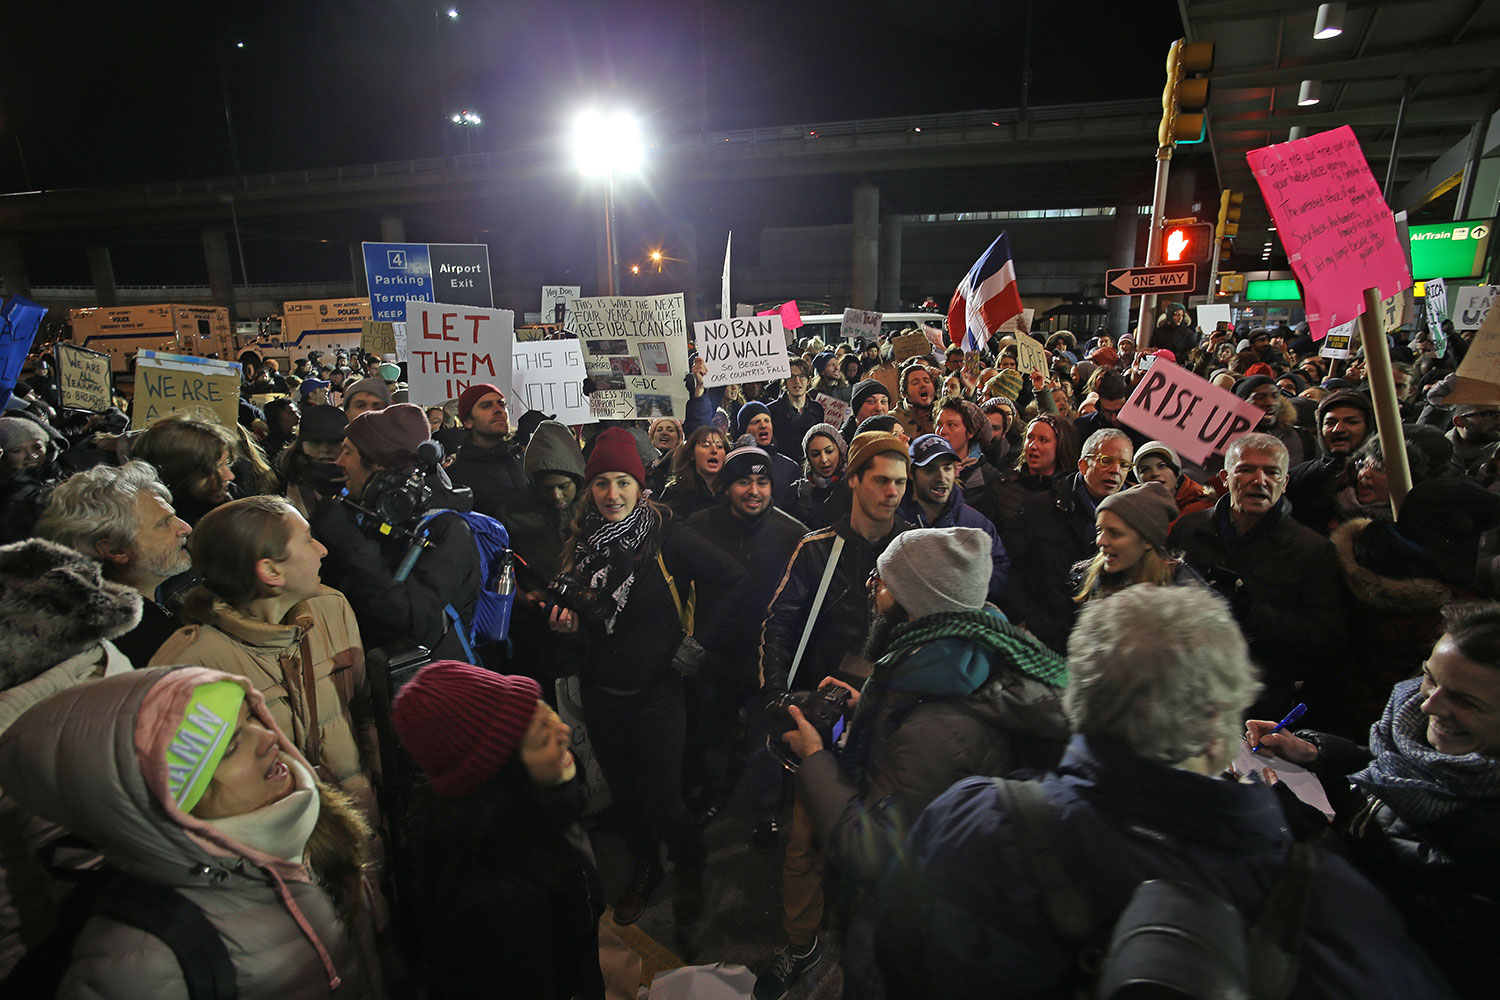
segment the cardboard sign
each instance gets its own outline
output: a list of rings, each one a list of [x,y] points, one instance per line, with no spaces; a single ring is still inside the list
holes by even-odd
[[[837,398],[824,393],[816,393],[814,399],[823,407],[825,416],[823,421],[836,428],[841,428],[852,412],[850,404]]]
[[[1201,463],[1214,454],[1223,452],[1233,440],[1254,430],[1264,415],[1261,410],[1247,401],[1164,359],[1158,358],[1134,390],[1120,414],[1120,421],[1152,438],[1166,443],[1191,461]]]
[[[912,333],[895,336],[892,340],[893,359],[897,364],[910,358],[931,356],[933,346],[922,333]]]
[[[687,330],[683,293],[667,295],[578,298],[570,307],[571,322],[582,346],[585,367],[597,390],[589,395],[592,412],[598,419],[651,419],[661,416],[683,418],[689,394],[684,381],[687,371]]]
[[[540,321],[545,324],[555,324],[567,328],[567,303],[581,295],[581,286],[542,286],[541,295]]]
[[[71,345],[59,343],[54,346],[60,402],[62,407],[93,412],[103,412],[112,406],[111,359],[109,355],[91,351]]]
[[[786,377],[790,372],[785,336],[779,316],[758,316],[751,318],[735,318],[694,323],[694,337],[699,355],[708,367],[703,380],[705,387],[766,381]]]
[[[1035,308],[1023,308],[1021,313],[1003,322],[996,330],[996,335],[1021,332],[1029,333],[1032,328],[1035,312]]]
[[[1384,299],[1412,285],[1410,267],[1396,233],[1395,222],[1350,127],[1343,127],[1309,137],[1254,150],[1246,154],[1293,269],[1304,288],[1307,321],[1313,337],[1320,340],[1330,329],[1357,318],[1363,310],[1363,291],[1373,286]]]
[[[360,345],[363,352],[383,358],[387,354],[397,354],[394,327],[392,322],[365,320],[363,324]]]
[[[1425,308],[1429,331],[1438,359],[1447,355],[1447,336],[1442,324],[1447,317],[1447,296],[1446,283],[1441,279],[1428,279],[1425,283]]]
[[[1500,383],[1500,310],[1492,308],[1473,339],[1457,371],[1460,381],[1467,379],[1490,383]]]
[[[39,325],[48,309],[20,295],[11,295],[0,307],[0,407],[9,400],[25,363]]]
[[[1351,356],[1353,340],[1356,334],[1357,321],[1351,321],[1336,328],[1329,330],[1319,353],[1324,357],[1339,359],[1347,359]]]
[[[1232,329],[1231,305],[1226,304],[1206,304],[1197,307],[1196,312],[1198,325],[1204,332],[1212,332],[1219,322],[1229,323]]]
[[[582,388],[586,370],[581,349],[576,339],[516,343],[513,354],[514,376],[512,381],[513,393],[507,404],[513,425],[526,410],[539,410],[570,426],[596,422]]]
[[[237,422],[241,374],[241,364],[234,362],[142,350],[137,354],[132,412],[132,428],[145,429],[172,413],[209,411],[224,427],[233,428]]]
[[[1452,309],[1449,315],[1456,330],[1477,330],[1483,323],[1496,301],[1500,299],[1500,284],[1460,288],[1452,295]]]
[[[1414,294],[1410,287],[1388,298],[1381,300],[1381,311],[1382,330],[1387,333],[1411,322],[1414,312]]]
[[[472,384],[489,383],[503,388],[511,385],[514,336],[514,312],[472,306],[431,303],[409,300],[406,304],[406,324],[410,353],[408,372],[409,401],[423,405],[436,405],[457,397]]]
[[[1045,377],[1048,371],[1045,350],[1040,343],[1025,333],[1017,332],[1014,336],[1017,352],[1018,369],[1025,373],[1039,373]]]
[[[852,340],[862,338],[870,342],[877,341],[881,330],[883,313],[877,311],[861,310],[845,308],[840,330],[841,339]]]

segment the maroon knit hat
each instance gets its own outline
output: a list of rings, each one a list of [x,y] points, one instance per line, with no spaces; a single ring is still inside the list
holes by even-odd
[[[485,396],[492,393],[499,394],[504,398],[504,393],[497,386],[488,383],[472,384],[458,397],[457,414],[460,422],[466,421],[477,402]]]
[[[541,691],[537,681],[526,676],[497,674],[483,668],[456,661],[435,661],[422,668],[399,692],[392,707],[392,723],[399,739],[426,775],[433,792],[442,798],[462,798],[480,789],[515,754],[536,713]]]
[[[603,431],[595,438],[584,472],[585,483],[590,482],[597,476],[607,472],[623,472],[633,477],[639,485],[645,486],[646,478],[643,464],[633,435],[623,428],[612,427]]]
[[[382,410],[369,410],[362,412],[349,422],[344,434],[363,457],[384,467],[396,469],[415,465],[418,446],[431,437],[430,425],[422,408],[413,403],[394,404]]]

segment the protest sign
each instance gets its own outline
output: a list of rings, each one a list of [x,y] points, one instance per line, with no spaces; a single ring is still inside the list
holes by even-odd
[[[1018,369],[1025,373],[1037,373],[1047,375],[1047,362],[1044,348],[1040,343],[1025,333],[1017,332],[1014,336],[1017,352]]]
[[[60,403],[62,407],[98,413],[107,410],[112,404],[111,357],[107,354],[91,351],[68,344],[59,343],[54,346]]]
[[[1350,127],[1344,126],[1327,132],[1250,151],[1247,156],[1292,267],[1304,289],[1307,321],[1313,337],[1320,340],[1329,329],[1357,318],[1363,310],[1363,290],[1374,286],[1380,298],[1389,297],[1412,284],[1410,268],[1396,233],[1395,222]]]
[[[542,286],[540,320],[544,324],[556,324],[567,328],[567,303],[581,295],[581,286]]]
[[[1456,330],[1477,330],[1484,322],[1496,301],[1500,299],[1500,285],[1488,285],[1458,289],[1452,297],[1452,309],[1449,314]]]
[[[892,341],[893,359],[897,364],[910,358],[930,356],[934,345],[929,342],[927,337],[921,333],[912,333],[895,336]]]
[[[516,344],[513,353],[514,377],[512,381],[513,393],[508,406],[513,425],[527,409],[541,411],[570,426],[596,422],[582,388],[586,370],[581,349],[576,339],[532,341]]]
[[[137,353],[132,411],[132,428],[145,429],[172,413],[208,410],[224,427],[233,428],[237,423],[241,375],[241,364],[234,362],[142,350]]]
[[[841,339],[848,340],[863,338],[871,342],[877,341],[880,333],[883,313],[877,311],[861,310],[845,308],[840,330]]]
[[[1489,383],[1500,383],[1500,310],[1492,308],[1473,339],[1457,371],[1461,383],[1465,379]]]
[[[39,325],[48,309],[18,294],[7,298],[0,307],[0,406],[4,405],[10,398],[24,365]]]
[[[410,358],[406,332],[406,322],[391,322],[396,357],[398,362],[409,362]]]
[[[387,321],[364,320],[362,328],[360,348],[366,353],[383,358],[386,354],[397,355],[394,323]]]
[[[1232,327],[1231,306],[1227,304],[1206,304],[1197,307],[1196,312],[1197,323],[1200,329],[1211,333],[1219,322],[1227,323]]]
[[[589,398],[592,411],[598,419],[651,419],[661,416],[683,418],[688,397],[684,380],[687,373],[687,331],[683,293],[666,295],[577,298],[570,306],[570,322],[582,345],[585,367],[596,388]]]
[[[1447,294],[1445,282],[1441,279],[1431,279],[1425,282],[1425,308],[1429,331],[1438,358],[1444,357],[1447,352],[1447,337],[1442,325],[1447,318]]]
[[[824,421],[836,428],[841,428],[852,412],[850,404],[844,401],[825,393],[817,393],[814,398],[824,409]]]
[[[465,305],[454,305],[408,300],[406,304],[406,326],[410,350],[407,381],[410,402],[426,405],[435,405],[457,397],[472,384],[490,383],[502,388],[512,385],[513,312]]]
[[[1022,308],[1021,313],[1006,320],[996,329],[996,334],[1023,332],[1030,333],[1035,313],[1035,308]]]
[[[1324,357],[1339,359],[1347,359],[1351,356],[1353,339],[1356,335],[1357,321],[1351,321],[1328,331],[1319,354]]]
[[[1411,322],[1414,311],[1414,296],[1412,288],[1408,288],[1381,301],[1381,318],[1383,331],[1388,332]]]
[[[1192,461],[1201,463],[1213,454],[1223,452],[1231,441],[1253,430],[1264,415],[1261,410],[1245,400],[1170,362],[1158,357],[1120,412],[1120,421],[1151,438],[1164,442]]]
[[[787,376],[790,372],[785,335],[779,315],[700,322],[694,324],[694,340],[700,357],[704,360],[707,370],[704,376],[705,387],[752,382],[762,382]]]

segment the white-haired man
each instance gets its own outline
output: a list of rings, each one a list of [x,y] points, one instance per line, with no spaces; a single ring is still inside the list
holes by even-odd
[[[1230,782],[1217,777],[1240,749],[1241,707],[1253,699],[1257,684],[1245,641],[1224,603],[1203,588],[1134,587],[1083,608],[1069,644],[1069,684],[1062,700],[1074,733],[1061,763],[1035,784],[1010,794],[989,777],[968,778],[955,785],[927,807],[908,838],[899,865],[882,885],[875,950],[887,980],[887,997],[1072,996],[1085,985],[1080,953],[1102,954],[1112,926],[1141,881],[1165,879],[1206,889],[1242,913],[1245,927],[1256,921],[1293,854],[1292,836],[1276,793],[1265,784]],[[1433,965],[1407,936],[1401,917],[1383,895],[1339,856],[1314,854],[1304,928],[1296,937],[1289,996],[1450,997]],[[1043,887],[1041,854],[1056,863],[1046,882],[1069,889],[1083,904],[1064,908],[1080,918],[1075,931],[1059,931],[1049,913],[1061,894]],[[1220,960],[1189,985],[1219,996],[1250,984],[1212,982],[1229,964]],[[1149,971],[1169,976],[1172,964],[1158,958]],[[1024,807],[1027,790],[1040,791],[1043,801]],[[1292,905],[1277,913],[1296,920]]]

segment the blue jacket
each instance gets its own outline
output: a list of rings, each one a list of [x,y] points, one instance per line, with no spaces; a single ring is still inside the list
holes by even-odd
[[[1032,875],[991,779],[969,778],[953,786],[926,809],[908,838],[902,864],[889,873],[880,889],[876,947],[891,998],[1071,995],[1065,987],[1074,969],[1073,950],[1053,933]],[[1091,893],[1101,935],[1105,936],[1139,882],[1162,877],[1202,885],[1223,897],[1254,922],[1293,840],[1276,794],[1265,785],[1233,783],[1146,761],[1120,743],[1075,734],[1058,768],[1039,779],[1058,814],[1071,869]],[[1316,872],[1292,997],[1451,997],[1434,965],[1406,934],[1402,919],[1386,898],[1341,857],[1324,854]]]
[[[956,526],[982,529],[991,537],[993,565],[987,599],[998,606],[1005,595],[1010,573],[1010,561],[1005,547],[993,523],[979,511],[965,503],[962,487],[955,484],[950,494],[947,507],[935,521],[929,523],[920,504],[909,492],[898,508],[898,516],[919,528],[943,528]]]

